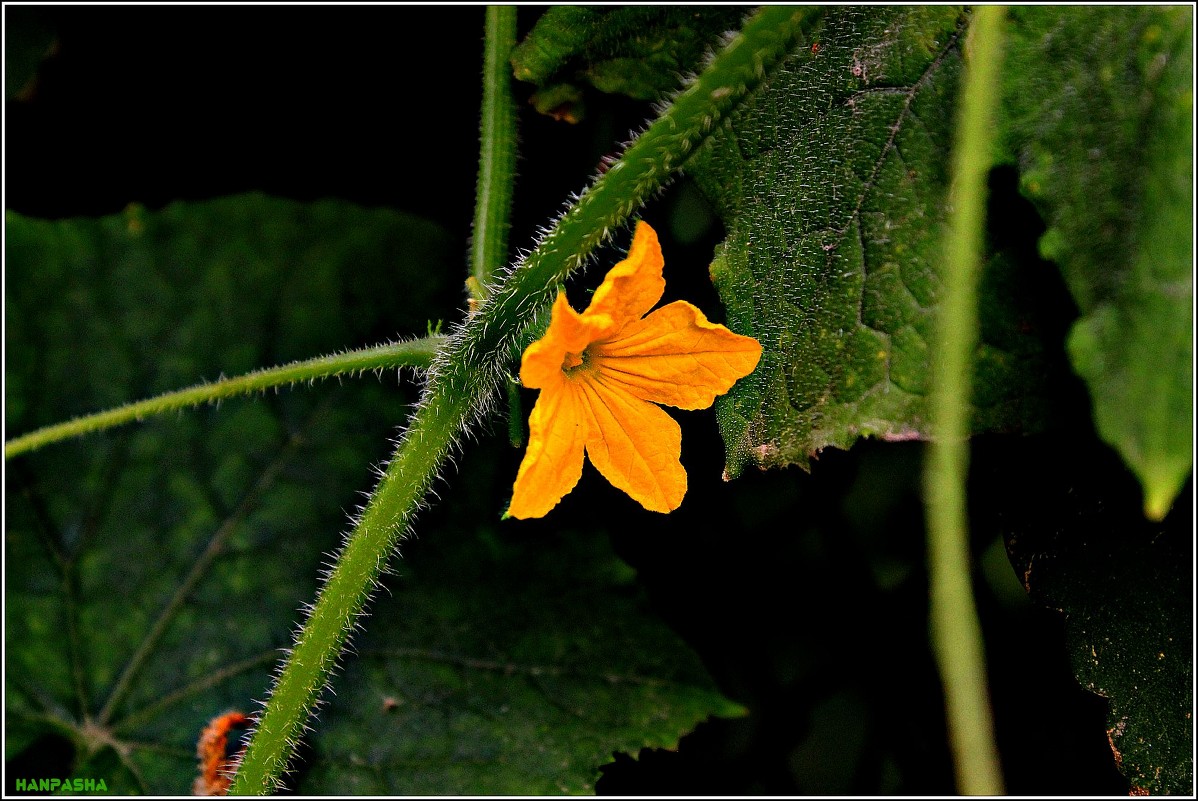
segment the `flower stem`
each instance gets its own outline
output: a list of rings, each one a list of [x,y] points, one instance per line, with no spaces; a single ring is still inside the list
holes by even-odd
[[[971,362],[978,338],[977,292],[986,198],[986,181],[991,161],[993,126],[1001,64],[1001,43],[1004,8],[996,6],[975,7],[966,46],[966,63],[955,130],[952,165],[953,209],[946,232],[943,294],[931,356],[933,440],[928,451],[924,478],[928,525],[931,637],[944,688],[948,729],[955,765],[958,791],[963,794],[1002,795],[1003,783],[988,696],[982,634],[973,597],[966,500]]]
[[[570,208],[522,263],[502,278],[486,301],[459,326],[433,360],[424,396],[396,452],[331,570],[259,717],[231,789],[232,794],[261,794],[275,791],[333,667],[394,548],[406,530],[458,435],[487,413],[523,342],[535,335],[535,321],[551,298],[551,289],[584,261],[587,255],[653,193],[658,192],[724,116],[752,90],[787,51],[809,19],[801,9],[769,7],[759,11],[695,81]]]
[[[514,182],[516,154],[516,108],[512,93],[509,57],[516,40],[516,8],[512,6],[488,6],[486,10],[482,108],[480,128],[480,157],[471,256],[471,279],[468,283],[472,297],[477,301],[485,299],[494,275],[507,261],[508,229]]]
[[[35,430],[5,443],[5,459],[21,455],[46,445],[140,420],[150,416],[215,402],[225,398],[253,393],[276,387],[366,371],[407,366],[425,368],[430,364],[437,348],[444,340],[444,336],[431,336],[420,339],[382,345],[348,352],[324,356],[275,367],[263,369],[241,376],[198,385]]]

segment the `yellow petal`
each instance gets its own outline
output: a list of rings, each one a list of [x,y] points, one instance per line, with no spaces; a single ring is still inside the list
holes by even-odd
[[[722,325],[710,323],[699,309],[684,301],[676,301],[621,329],[617,339],[593,345],[591,351],[593,362],[608,384],[618,385],[637,398],[686,409],[702,409],[711,405],[716,397],[728,391],[736,381],[752,372],[760,359],[762,348],[754,338],[736,334]]]
[[[583,400],[576,384],[566,381],[559,388],[542,390],[529,419],[530,433],[527,449],[517,475],[508,512],[509,516],[524,519],[544,516],[576,485],[581,475],[589,417],[582,405]]]
[[[520,374],[522,383],[527,387],[542,389],[557,387],[564,379],[563,366],[567,359],[567,354],[581,354],[592,341],[610,331],[612,323],[608,317],[601,315],[594,315],[584,318],[570,306],[564,293],[559,292],[551,313],[550,325],[542,338],[528,347],[523,354]]]
[[[614,330],[645,315],[662,297],[666,285],[662,274],[664,260],[656,232],[646,223],[642,221],[637,224],[629,251],[625,259],[618,263],[609,271],[600,287],[595,291],[590,304],[582,316],[605,315],[610,318]]]
[[[686,492],[687,476],[680,462],[681,432],[679,424],[658,407],[633,397],[619,387],[605,384],[602,372],[576,383],[581,388],[590,417],[586,442],[586,451],[594,465],[605,478],[650,511],[666,513],[679,507]]]

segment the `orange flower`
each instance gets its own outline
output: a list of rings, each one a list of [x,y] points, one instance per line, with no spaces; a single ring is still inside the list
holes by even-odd
[[[552,310],[551,322],[543,338],[529,346],[522,356],[521,383],[542,390],[530,417],[529,445],[517,475],[508,515],[517,518],[543,517],[578,483],[585,451],[601,474],[649,510],[666,513],[680,506],[688,480],[680,461],[681,427],[654,403],[686,409],[704,409],[755,368],[762,352],[758,341],[709,322],[700,310],[685,301],[675,301],[645,316],[664,294],[663,259],[656,233],[647,223],[639,222],[627,257],[611,269],[584,313],[576,313],[560,291]]]

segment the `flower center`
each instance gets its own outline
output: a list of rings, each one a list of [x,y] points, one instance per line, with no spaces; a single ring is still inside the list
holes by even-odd
[[[589,349],[579,353],[566,352],[562,364],[562,370],[568,377],[578,372],[586,369],[590,363]]]

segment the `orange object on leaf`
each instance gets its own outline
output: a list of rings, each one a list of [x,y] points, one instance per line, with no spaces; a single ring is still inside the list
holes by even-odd
[[[697,307],[680,300],[648,313],[664,294],[663,259],[657,235],[647,223],[638,222],[628,256],[611,269],[584,312],[575,312],[562,292],[557,297],[546,334],[524,351],[520,374],[523,385],[542,390],[531,415],[529,445],[517,475],[507,516],[522,518],[543,517],[579,482],[585,452],[603,476],[647,509],[665,513],[677,508],[685,495],[688,480],[680,461],[681,427],[654,403],[686,409],[705,409],[738,380],[755,370],[762,348],[756,340],[709,322]]]
[[[231,786],[235,763],[244,749],[243,745],[235,749],[237,753],[229,754],[230,732],[246,731],[250,724],[249,716],[237,711],[230,711],[213,718],[204,728],[197,744],[197,756],[199,760],[199,774],[193,783],[192,794],[197,796],[226,795]]]

